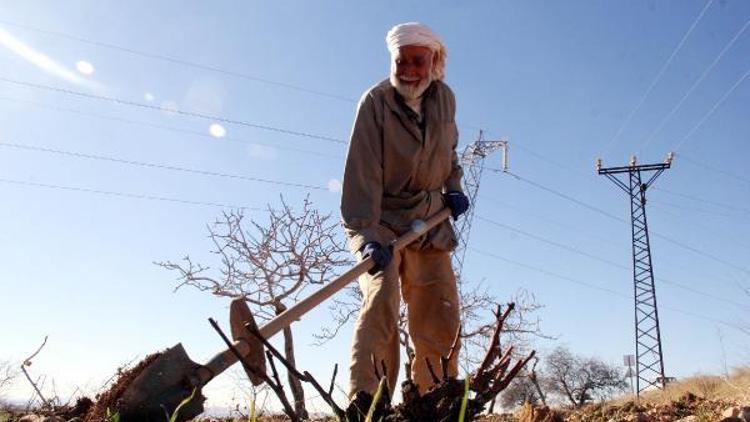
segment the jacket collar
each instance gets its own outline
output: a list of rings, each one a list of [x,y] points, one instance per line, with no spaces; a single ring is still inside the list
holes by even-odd
[[[421,131],[418,126],[414,121],[407,113],[408,106],[403,98],[393,86],[388,82],[385,98],[385,102],[389,107],[399,118],[402,124],[413,136],[418,142],[423,143],[423,136]],[[432,102],[432,98],[436,90],[436,83],[434,80],[423,94],[422,110],[424,114],[425,124],[429,127],[427,124],[429,115],[432,110],[429,106]]]

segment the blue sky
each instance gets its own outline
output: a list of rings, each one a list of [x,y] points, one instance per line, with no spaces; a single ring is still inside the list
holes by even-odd
[[[227,209],[207,203],[261,208],[283,197],[298,205],[306,194],[325,212],[337,213],[345,144],[358,98],[366,88],[387,76],[389,58],[383,38],[393,24],[417,20],[432,26],[448,45],[447,81],[456,93],[461,146],[475,140],[481,127],[489,139],[506,138],[510,143],[510,175],[485,172],[475,213],[507,227],[476,219],[465,266],[466,278],[483,282],[501,299],[524,288],[546,307],[539,314],[544,332],[560,337],[556,342],[539,342],[542,351],[557,344],[616,363],[633,350],[632,281],[629,231],[629,211],[626,195],[594,171],[595,158],[603,157],[605,166],[624,165],[634,152],[641,163],[662,161],[669,150],[678,146],[674,163],[649,193],[649,216],[667,375],[680,377],[748,362],[750,338],[736,326],[749,327],[749,266],[750,177],[745,174],[750,126],[748,122],[750,35],[743,29],[750,18],[750,3],[738,0],[695,1],[465,2],[294,2],[77,2],[0,1],[0,194],[1,359],[21,360],[49,334],[48,346],[32,368],[55,382],[59,392],[94,391],[121,363],[182,341],[194,360],[206,360],[223,345],[205,320],[211,315],[226,324],[228,301],[185,289],[173,294],[174,276],[152,262],[190,256],[212,264],[205,225]],[[326,379],[334,363],[346,368],[350,329],[322,348],[308,346],[326,312],[315,312],[297,325],[300,366]],[[42,151],[38,148],[312,185],[309,189],[144,167]],[[231,402],[235,381],[229,376],[217,379],[207,392],[213,406]],[[183,112],[220,116],[243,124],[222,123],[226,137],[209,136],[212,120],[167,112],[174,107]],[[42,85],[148,105],[144,107],[79,96],[28,84]],[[250,127],[259,124],[333,139],[327,140]],[[128,49],[200,64],[203,68],[133,53]],[[21,383],[12,395],[25,399],[31,392]],[[499,168],[500,156],[490,156],[486,165]],[[622,297],[589,286],[617,291]],[[49,59],[39,67],[39,53]],[[262,220],[263,212],[247,211]]]

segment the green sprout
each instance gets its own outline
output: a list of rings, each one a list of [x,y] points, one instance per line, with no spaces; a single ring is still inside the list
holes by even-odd
[[[118,422],[120,421],[120,417],[119,412],[115,412],[113,413],[109,407],[108,407],[105,412],[105,421],[108,422]]]
[[[464,382],[464,394],[462,399],[461,404],[458,420],[458,422],[464,422],[466,413],[470,389],[470,382],[468,376]]]
[[[176,408],[174,412],[168,419],[169,422],[177,422],[177,419],[179,415],[180,410],[191,401],[194,397],[197,391],[197,387],[194,387],[190,396],[182,400]]]
[[[380,381],[377,389],[373,398],[373,400],[369,409],[366,417],[365,422],[373,422],[373,418],[376,407],[382,395],[383,391],[385,387],[386,379],[384,375]]]

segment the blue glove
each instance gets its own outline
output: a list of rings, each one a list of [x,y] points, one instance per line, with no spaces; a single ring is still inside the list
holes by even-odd
[[[368,272],[371,275],[375,275],[376,273],[385,269],[391,261],[393,256],[391,247],[384,248],[377,242],[367,242],[362,249],[362,254],[363,260],[371,256],[375,264]]]
[[[461,215],[467,211],[469,207],[469,200],[465,194],[459,191],[451,191],[443,195],[445,203],[451,210],[453,219],[455,220]]]

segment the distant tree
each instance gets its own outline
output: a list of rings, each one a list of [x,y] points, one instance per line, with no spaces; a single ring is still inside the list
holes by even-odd
[[[13,383],[18,374],[18,372],[15,368],[10,361],[0,361],[0,403],[5,399],[4,395],[9,388]]]
[[[506,408],[513,408],[527,402],[533,405],[537,405],[542,402],[534,385],[529,378],[527,374],[519,374],[502,394],[501,399],[502,406]]]
[[[492,320],[487,318],[487,309],[495,309],[503,303],[492,293],[487,289],[484,283],[470,283],[463,281],[460,285],[462,325],[462,335],[463,349],[461,365],[465,371],[478,364],[481,359],[483,352],[489,345],[494,327]],[[520,290],[512,296],[510,301],[515,303],[515,310],[503,326],[504,343],[513,346],[514,353],[519,356],[529,349],[531,338],[554,339],[542,332],[540,319],[535,313],[543,307],[536,300],[533,294],[525,290]]]
[[[602,399],[610,397],[614,392],[624,390],[627,386],[624,375],[620,369],[595,358],[582,357],[574,354],[566,348],[558,347],[544,358],[544,373],[543,382],[547,390],[557,395],[575,407],[579,407],[594,399]]]
[[[508,388],[502,393],[501,402],[502,406],[507,409],[513,408],[519,405],[522,405],[527,402],[535,406],[541,404],[546,406],[546,394],[543,390],[540,377],[535,368],[539,362],[539,358],[535,357],[530,361],[534,363],[531,366],[527,365],[524,369]]]
[[[220,297],[245,297],[259,325],[285,311],[289,305],[299,300],[308,287],[323,284],[336,277],[340,269],[352,263],[351,257],[339,236],[340,230],[339,222],[329,214],[323,216],[306,198],[301,210],[296,211],[282,200],[281,209],[267,208],[268,221],[264,222],[253,220],[246,222],[241,210],[223,213],[222,218],[208,226],[209,236],[214,245],[212,252],[220,258],[220,270],[212,272],[210,268],[194,262],[187,255],[180,264],[169,261],[158,263],[162,267],[178,273],[179,282],[175,290],[187,285]],[[300,418],[305,419],[309,416],[305,406],[304,392],[300,380],[288,373],[288,381],[295,403],[295,411]],[[285,358],[295,367],[294,342],[291,326],[283,330]]]
[[[463,283],[460,290],[461,301],[462,341],[462,350],[460,364],[463,370],[467,372],[480,363],[488,347],[496,321],[487,317],[487,309],[496,309],[502,302],[480,283],[468,285]],[[533,314],[542,307],[537,303],[533,295],[525,291],[519,291],[511,300],[515,305],[515,310],[503,326],[503,334],[508,344],[513,345],[516,356],[520,356],[527,350],[530,337],[553,339],[541,331],[539,318]],[[322,344],[335,337],[346,323],[356,318],[362,299],[362,295],[358,285],[354,283],[346,289],[346,294],[340,294],[333,298],[329,308],[333,318],[331,323],[314,336],[318,339],[317,344]],[[400,310],[399,324],[400,342],[410,357],[415,355],[410,343],[406,306],[402,302]]]

